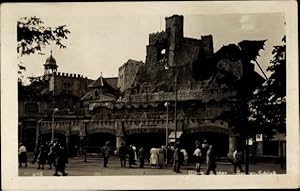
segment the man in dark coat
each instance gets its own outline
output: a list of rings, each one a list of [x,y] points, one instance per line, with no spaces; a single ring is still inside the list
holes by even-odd
[[[130,145],[129,148],[128,153],[129,151],[129,168],[131,168],[133,167],[131,166],[135,164],[134,155],[134,151],[132,145]]]
[[[107,167],[108,159],[109,159],[110,149],[109,145],[110,145],[109,141],[108,141],[104,144],[106,145],[102,147],[102,153],[104,160],[104,167]]]
[[[121,167],[126,167],[126,157],[127,151],[126,153],[126,148],[122,142],[121,145],[119,149],[119,156],[121,164]]]
[[[140,168],[143,168],[144,166],[145,155],[144,148],[141,146],[139,149],[139,153],[138,151],[139,155],[140,163]]]
[[[50,142],[48,146],[48,159],[49,169],[52,169],[52,164],[54,163],[55,159],[54,145],[53,142]]]
[[[181,160],[182,156],[181,158],[180,153],[181,155],[180,150],[180,144],[178,143],[176,143],[174,153],[173,159],[174,157],[173,161],[174,159],[174,170],[176,173],[180,173],[180,168]]]
[[[213,145],[210,145],[208,150],[206,154],[207,166],[207,170],[206,175],[209,175],[210,171],[214,171],[213,172],[216,176],[216,170],[215,172],[216,164],[216,159],[215,152],[213,148]]]
[[[67,153],[64,147],[62,147],[59,143],[55,143],[54,145],[55,159],[55,171],[54,176],[59,176],[58,172],[61,172],[63,176],[67,176],[69,174],[65,172],[65,171],[67,160]]]
[[[244,172],[241,166],[241,158],[242,154],[240,150],[238,149],[236,149],[233,153],[233,160],[234,168],[234,172],[237,173],[237,169],[238,167],[241,173],[242,173]]]
[[[44,169],[44,166],[46,162],[47,158],[47,153],[48,155],[46,146],[43,142],[43,145],[42,143],[39,150],[38,161],[38,168],[36,169]]]

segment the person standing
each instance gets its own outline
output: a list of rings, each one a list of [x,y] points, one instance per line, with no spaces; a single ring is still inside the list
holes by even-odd
[[[167,153],[168,163],[172,163],[171,164],[173,163],[173,159],[174,151],[175,149],[173,145],[170,145],[169,144]]]
[[[237,166],[242,174],[243,171],[244,172],[241,166],[241,158],[242,154],[240,150],[238,149],[236,149],[233,153],[233,159],[234,169],[234,173],[237,173]]]
[[[132,165],[134,165],[134,155],[135,157],[133,147],[134,146],[130,145],[128,150],[129,154],[129,168],[132,168]]]
[[[136,164],[137,158],[137,153],[136,148],[133,144],[132,147],[134,154],[134,165],[138,165]]]
[[[156,168],[156,166],[158,163],[158,155],[159,153],[157,148],[151,148],[150,153],[150,163],[152,166],[152,168]]]
[[[206,154],[207,166],[207,170],[206,175],[209,175],[210,171],[214,171],[213,172],[216,176],[216,170],[215,172],[216,165],[215,150],[214,152],[213,145],[210,145],[208,150]]]
[[[144,166],[145,154],[144,149],[142,146],[139,148],[139,152],[138,150],[139,154],[140,164],[140,168],[143,168]]]
[[[202,158],[204,162],[206,159],[206,154],[208,150],[209,146],[207,143],[206,139],[203,139],[203,143],[202,143],[201,148]]]
[[[54,176],[59,176],[58,172],[61,172],[63,176],[67,176],[69,174],[65,172],[66,164],[68,160],[67,159],[67,153],[64,147],[59,144],[58,142],[54,144],[55,160],[55,171]]]
[[[158,158],[158,162],[159,168],[163,168],[163,165],[165,161],[165,153],[164,146],[161,146],[161,148],[159,148]]]
[[[188,154],[186,150],[187,149],[182,149],[180,150],[181,154],[182,158],[183,156],[182,160],[181,160],[183,165],[187,165],[188,163]]]
[[[126,148],[122,142],[121,145],[119,149],[119,156],[122,169],[124,167],[126,167],[126,156],[127,152],[126,154]]]
[[[110,148],[109,145],[110,147],[110,142],[108,141],[104,144],[106,145],[102,147],[102,153],[104,160],[104,166],[106,169],[108,161],[110,152]]]
[[[174,157],[173,155],[174,161],[174,169],[173,169],[176,173],[180,173],[180,165],[182,156],[181,158],[180,154],[181,156],[180,149],[180,144],[178,143],[176,143],[174,153]]]
[[[195,156],[196,170],[197,174],[200,174],[201,158],[202,154],[201,152],[200,145],[197,145],[197,146],[193,154],[194,158]]]
[[[27,167],[27,150],[24,144],[21,143],[20,145],[18,155],[19,153],[19,167],[22,167],[22,163],[25,163],[25,167]]]

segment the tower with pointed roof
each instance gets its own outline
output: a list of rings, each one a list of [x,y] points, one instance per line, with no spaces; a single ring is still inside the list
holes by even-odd
[[[55,58],[52,55],[52,51],[51,49],[51,54],[46,60],[46,61],[44,65],[44,72],[45,76],[47,74],[51,74],[55,72],[57,72],[58,64],[57,66]]]

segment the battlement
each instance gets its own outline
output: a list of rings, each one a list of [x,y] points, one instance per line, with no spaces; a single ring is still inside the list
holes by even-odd
[[[54,76],[63,77],[70,78],[81,79],[86,78],[88,77],[78,74],[67,73],[61,72],[54,72]]]
[[[167,41],[167,33],[164,31],[160,31],[162,32],[158,32],[149,34],[149,44],[163,43],[166,39]]]

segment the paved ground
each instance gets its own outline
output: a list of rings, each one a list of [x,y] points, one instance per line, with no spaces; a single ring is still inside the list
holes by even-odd
[[[192,164],[182,166],[181,173],[176,173],[172,171],[171,165],[162,169],[156,168],[157,169],[152,169],[150,164],[146,160],[145,167],[141,169],[137,166],[130,168],[121,168],[120,164],[118,159],[114,157],[109,160],[108,164],[108,168],[103,168],[103,159],[98,159],[96,158],[90,159],[89,158],[87,162],[83,162],[83,157],[77,157],[69,159],[66,170],[70,176],[99,176],[103,175],[107,176],[120,175],[194,175],[194,165]],[[280,168],[280,164],[262,163],[257,163],[255,164],[250,164],[250,173],[254,174],[267,173],[271,173],[284,174],[285,170]],[[28,167],[19,167],[19,176],[53,176],[54,170],[48,169],[49,165],[45,165],[45,170],[37,169],[37,164],[28,163]],[[230,163],[222,162],[217,163],[217,168],[216,170],[218,174],[233,174],[233,167]],[[201,167],[201,172],[204,173],[206,169],[206,165],[204,163]],[[29,156],[29,162],[31,159]]]

